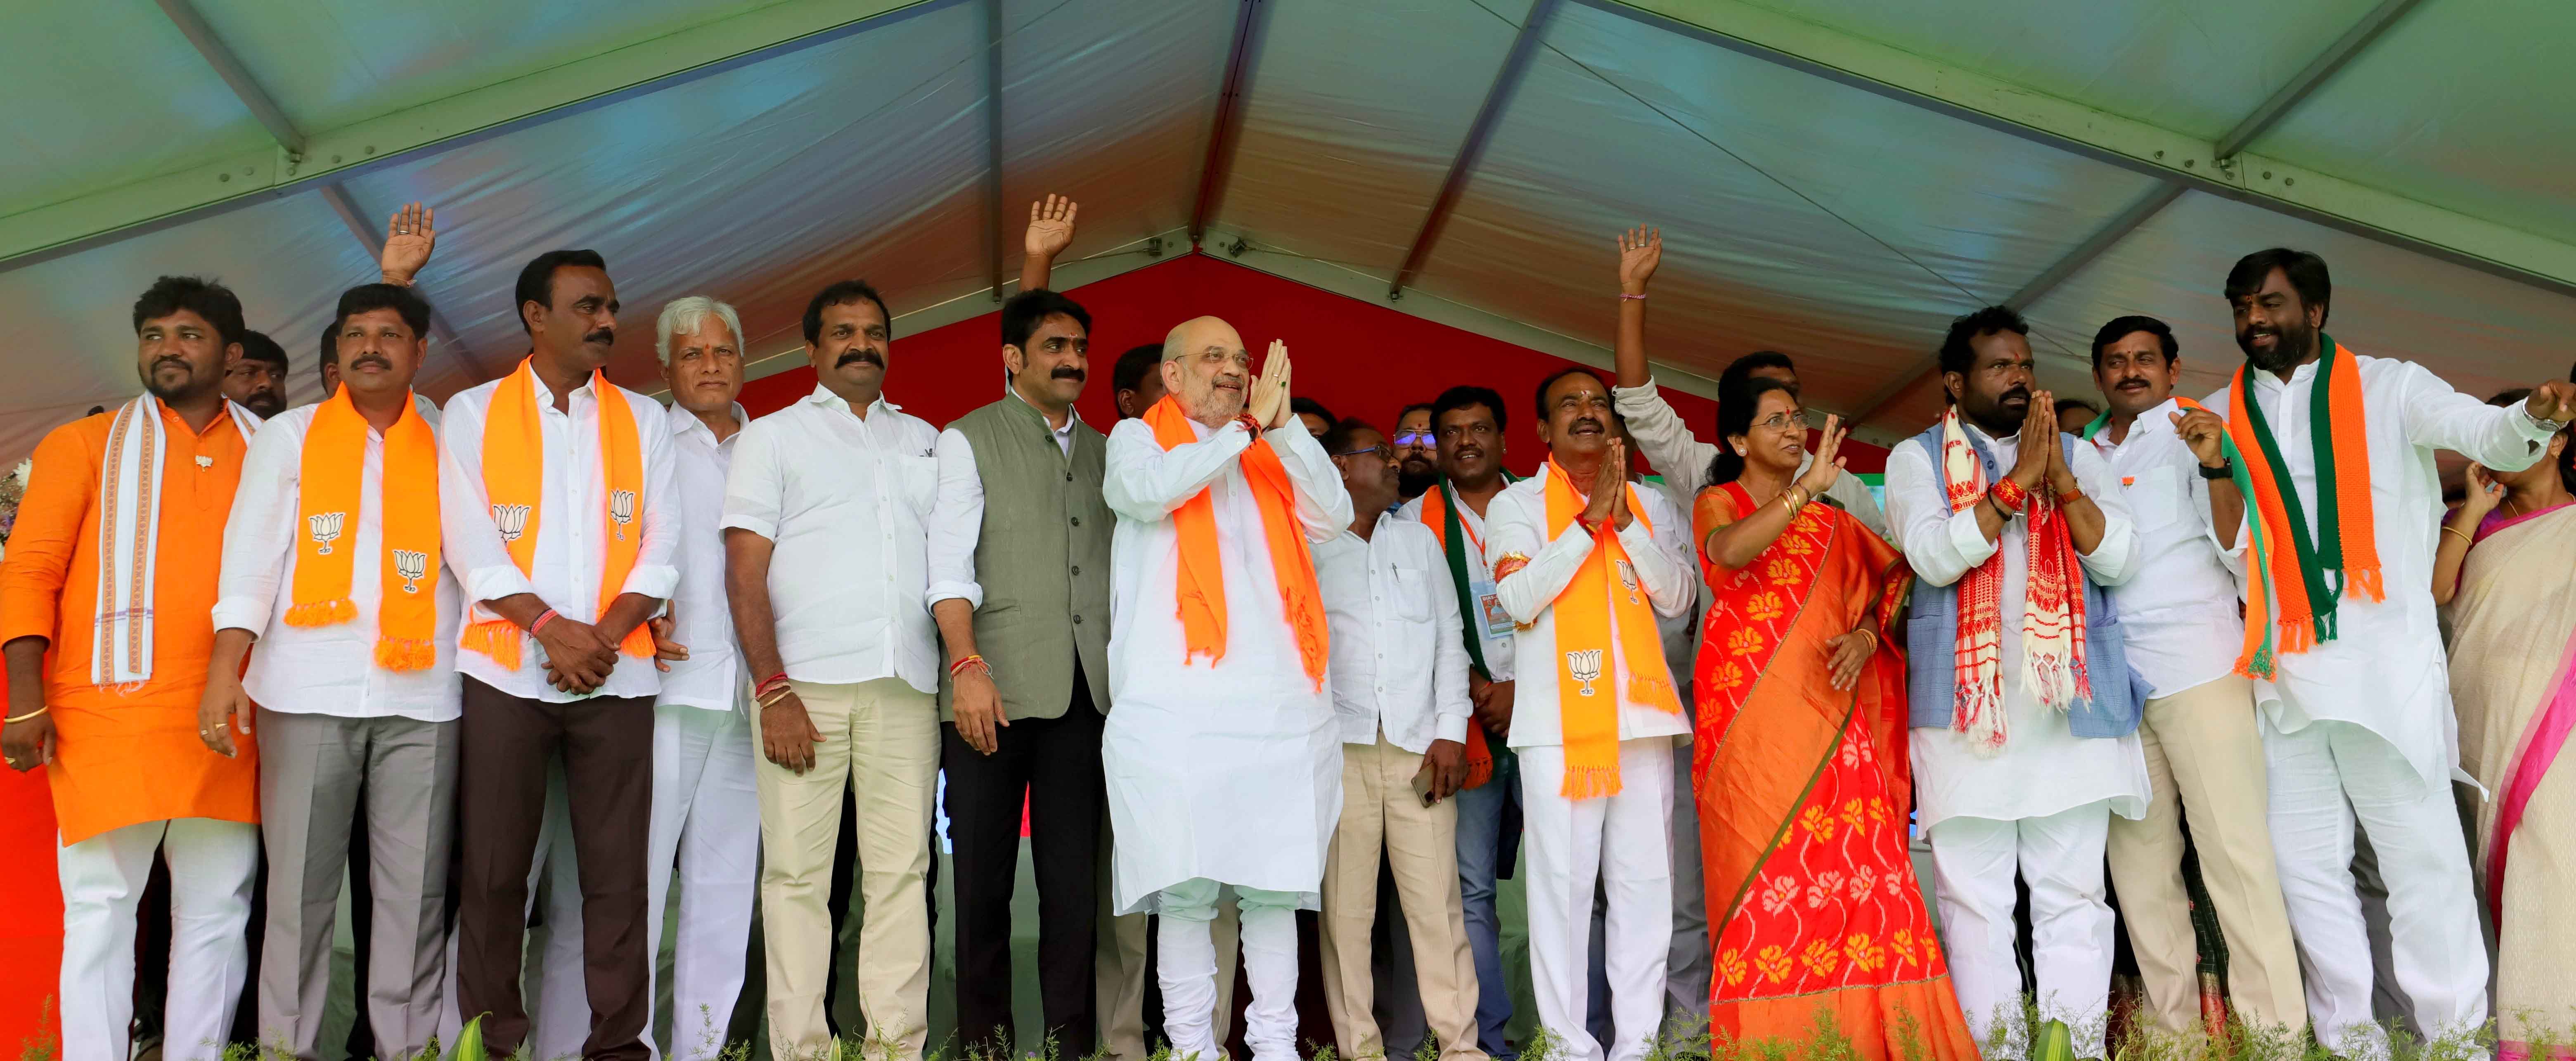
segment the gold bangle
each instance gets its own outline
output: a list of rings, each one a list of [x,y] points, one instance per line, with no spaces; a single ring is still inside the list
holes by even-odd
[[[2473,537],[2467,533],[2445,524],[2441,527],[2441,531],[2459,536],[2463,542],[2473,546],[2475,542]]]
[[[49,710],[49,705],[22,715],[0,719],[0,724],[12,724],[33,719],[47,714]]]

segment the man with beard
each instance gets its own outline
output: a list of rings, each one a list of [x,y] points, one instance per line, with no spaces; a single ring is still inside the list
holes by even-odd
[[[483,1031],[495,1051],[515,1051],[530,1033],[519,984],[529,878],[546,804],[549,766],[561,759],[577,866],[590,1033],[582,1052],[592,1058],[642,1058],[651,1001],[646,876],[651,797],[654,699],[662,687],[646,622],[676,590],[679,524],[669,421],[650,399],[610,384],[600,371],[613,349],[618,299],[600,255],[586,249],[541,253],[522,270],[513,295],[531,352],[511,374],[454,396],[441,435],[443,545],[469,600],[456,664],[463,677],[462,773],[459,799],[462,834],[457,987],[462,1014],[490,1013]]]
[[[1296,1056],[1297,909],[1315,909],[1340,800],[1340,745],[1325,687],[1327,622],[1308,550],[1349,526],[1352,506],[1327,455],[1290,413],[1290,367],[1284,344],[1273,343],[1257,381],[1237,331],[1220,319],[1202,316],[1168,334],[1162,371],[1168,394],[1141,418],[1119,423],[1109,439],[1104,497],[1119,518],[1113,538],[1114,597],[1137,606],[1116,608],[1110,643],[1112,701],[1102,745],[1114,830],[1118,912],[1157,911],[1164,1027],[1176,1055],[1214,1058],[1215,959],[1209,924],[1227,888],[1240,905],[1243,958],[1254,991],[1245,1035],[1257,1061],[1286,1061]]]
[[[2576,384],[2546,380],[2518,405],[2499,408],[2457,391],[2414,363],[2361,356],[2324,333],[2332,290],[2326,263],[2313,253],[2276,248],[2244,256],[2224,284],[2245,361],[2230,386],[2177,418],[2177,429],[2202,467],[2234,469],[2229,479],[2211,479],[2209,504],[2220,547],[2243,579],[2247,630],[2237,669],[2254,676],[2270,785],[2270,820],[2290,924],[2302,959],[2310,1019],[2320,1044],[2354,1055],[2385,1051],[2371,1011],[2372,959],[2351,867],[2356,819],[2386,878],[2393,972],[2426,1036],[2470,1033],[2485,1021],[2487,973],[2464,838],[2448,782],[2459,758],[2442,639],[2429,589],[2438,529],[2426,519],[2442,498],[2434,451],[2451,449],[2488,468],[2514,472],[2532,464],[2576,410]]]
[[[1494,592],[1486,517],[1491,502],[1513,479],[1502,467],[1506,413],[1501,396],[1488,388],[1458,385],[1441,393],[1431,406],[1441,478],[1398,514],[1428,526],[1443,548],[1443,570],[1461,604],[1460,639],[1470,658],[1468,685],[1472,716],[1465,742],[1467,774],[1456,797],[1456,852],[1463,916],[1477,979],[1477,1039],[1482,1051],[1507,1061],[1514,1056],[1503,1039],[1513,1008],[1501,955],[1500,925],[1495,906],[1496,880],[1520,845],[1517,776],[1511,751],[1506,746],[1515,701],[1513,623]]]
[[[728,599],[744,659],[755,682],[755,729],[766,762],[756,767],[764,852],[761,884],[772,1054],[781,1057],[818,1057],[834,1047],[824,1017],[826,976],[833,940],[825,898],[837,848],[843,793],[854,799],[863,917],[855,978],[869,1042],[906,1061],[918,1061],[925,1043],[931,946],[926,888],[939,738],[936,702],[940,668],[928,598],[927,531],[937,486],[936,430],[882,397],[890,353],[890,316],[876,290],[860,280],[830,284],[810,301],[801,323],[818,386],[809,396],[751,423],[737,444],[724,504]]]
[[[674,872],[680,877],[678,928],[672,959],[670,1043],[663,1056],[684,1061],[711,1061],[722,1050],[743,983],[757,879],[759,818],[747,688],[725,594],[722,514],[727,474],[747,416],[736,399],[743,382],[740,321],[733,306],[707,296],[688,296],[667,303],[657,318],[655,351],[673,402],[667,414],[681,524],[680,581],[671,607],[669,639],[685,650],[685,658],[669,663],[655,705],[653,795],[646,864],[648,956],[656,954]]]
[[[1458,895],[1453,796],[1466,776],[1468,658],[1458,636],[1459,604],[1436,537],[1418,522],[1395,516],[1396,463],[1386,438],[1360,420],[1336,424],[1322,439],[1352,499],[1355,517],[1348,531],[1315,547],[1314,559],[1331,631],[1330,682],[1342,747],[1342,809],[1327,864],[1320,950],[1326,1002],[1344,1056],[1387,1056],[1375,1008],[1373,929],[1380,916],[1381,863],[1389,866],[1403,916],[1390,930],[1408,943],[1411,987],[1417,987],[1425,1023],[1451,1061],[1485,1061],[1476,1044],[1474,968]]]
[[[2248,1024],[2299,1031],[2307,1022],[2297,958],[2282,900],[2271,835],[2262,815],[2268,791],[2251,681],[2233,670],[2242,631],[2234,581],[2208,523],[2207,495],[2214,476],[2228,476],[2226,465],[2202,466],[2174,425],[2189,404],[2170,395],[2180,370],[2177,343],[2164,321],[2126,315],[2104,324],[2093,341],[2094,372],[2110,412],[2079,428],[2124,485],[2123,495],[2136,520],[2140,551],[2137,575],[2109,594],[2121,613],[2129,662],[2152,689],[2141,710],[2139,736],[2151,785],[2145,817],[2111,820],[2107,844],[2109,871],[2143,977],[2148,1007],[2163,1030],[2179,1034],[2202,1027],[2196,941],[2182,870],[2185,818],[2227,947],[2228,997]]]
[[[223,534],[257,418],[222,395],[225,370],[241,356],[242,310],[231,290],[193,277],[161,277],[136,301],[132,315],[143,394],[115,410],[56,428],[39,444],[0,575],[0,647],[7,659],[9,704],[0,733],[0,757],[22,773],[46,763],[62,845],[57,853],[64,905],[59,1004],[64,1061],[122,1061],[127,1055],[136,959],[136,900],[155,861],[169,864],[173,918],[165,1034],[169,1057],[211,1060],[223,1051],[241,988],[247,948],[245,928],[258,853],[258,755],[246,736],[238,758],[212,752],[197,721],[212,651]]]
[[[1663,1014],[1672,899],[1669,817],[1674,792],[1673,741],[1689,728],[1662,644],[1658,618],[1688,613],[1696,585],[1685,567],[1685,519],[1658,493],[1629,483],[1627,450],[1616,436],[1610,389],[1588,369],[1566,368],[1541,381],[1535,402],[1551,457],[1539,476],[1510,485],[1490,505],[1487,516],[1498,604],[1517,623],[1515,671],[1529,696],[1516,698],[1508,739],[1517,756],[1529,849],[1529,932],[1534,996],[1541,1023],[1580,1061],[1636,1061],[1656,1043]],[[1613,1035],[1605,1044],[1591,1031],[1589,956],[1595,885],[1607,889],[1602,949]]]
[[[291,370],[286,353],[277,342],[262,332],[246,330],[242,335],[243,356],[231,364],[226,371],[223,388],[226,399],[243,406],[264,420],[275,416],[286,409],[285,384]]]
[[[937,439],[938,497],[930,522],[928,605],[947,653],[941,750],[956,902],[956,1001],[962,1046],[971,1053],[1012,1054],[1011,908],[1025,806],[1038,896],[1038,976],[1044,1024],[1020,1039],[1033,1052],[1050,1039],[1067,1053],[1088,1054],[1095,1039],[1092,996],[1100,823],[1105,812],[1100,743],[1109,697],[1110,538],[1115,523],[1101,496],[1106,440],[1073,410],[1087,377],[1088,312],[1061,294],[1037,288],[1012,297],[1001,309],[1002,359],[1011,381],[1008,395],[958,419]]]
[[[2117,480],[2091,447],[2058,432],[2052,396],[2034,391],[2026,323],[2000,305],[1956,318],[1939,354],[1950,405],[1937,425],[1892,451],[1888,469],[1889,514],[1919,580],[1908,628],[1911,750],[1920,825],[1928,833],[1953,984],[1972,1031],[1984,1042],[2000,1018],[2017,1042],[2020,976],[2015,950],[2016,871],[2029,885],[2039,1013],[2077,1028],[2079,1056],[2099,1053],[2113,950],[2113,917],[2103,894],[2104,849],[2110,816],[2140,817],[2150,792],[2136,728],[2138,694],[2124,656],[2121,627],[2101,589],[2132,578],[2140,550]]]
[[[267,753],[260,781],[268,896],[255,1041],[304,1058],[317,1055],[330,974],[335,906],[345,871],[376,886],[352,914],[369,925],[377,991],[356,994],[387,1057],[416,1055],[436,1036],[459,752],[458,682],[454,658],[461,592],[442,555],[437,438],[411,403],[411,384],[423,354],[430,306],[409,288],[369,283],[342,294],[335,315],[349,361],[345,384],[330,400],[270,419],[251,447],[234,515],[227,525],[214,649],[199,721],[209,747],[230,757],[255,729]],[[337,839],[363,816],[374,844],[355,863]]]
[[[1407,406],[1400,412],[1392,442],[1398,464],[1398,496],[1401,502],[1410,502],[1422,496],[1440,477],[1437,434],[1434,422],[1433,403],[1417,403]]]

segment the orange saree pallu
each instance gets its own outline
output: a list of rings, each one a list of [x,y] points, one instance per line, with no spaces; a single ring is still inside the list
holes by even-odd
[[[1826,1014],[1864,1058],[1978,1058],[1906,850],[1910,792],[1903,655],[1882,636],[1911,577],[1898,553],[1844,512],[1822,504],[1808,505],[1771,546],[1740,570],[1718,567],[1704,552],[1708,533],[1755,510],[1749,495],[1732,483],[1702,491],[1695,506],[1693,542],[1714,597],[1695,660],[1697,708],[1693,768],[1714,958],[1710,1006],[1712,1034],[1741,1042],[1809,1039]],[[1851,690],[1833,689],[1829,640],[1864,625],[1882,632],[1880,646]]]

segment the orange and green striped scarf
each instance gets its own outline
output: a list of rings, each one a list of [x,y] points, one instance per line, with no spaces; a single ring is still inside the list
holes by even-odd
[[[1490,680],[1490,670],[1484,657],[1484,628],[1480,605],[1472,591],[1465,543],[1474,533],[1463,525],[1451,482],[1445,476],[1422,498],[1421,522],[1432,531],[1443,547],[1444,555],[1461,606],[1463,635],[1474,672]],[[1491,781],[1497,760],[1482,726],[1471,719],[1465,744],[1468,774],[1462,788],[1478,788]],[[1475,566],[1483,568],[1482,542],[1476,542],[1479,556]],[[1500,474],[1506,485],[1516,480],[1507,471]]]
[[[2318,495],[2314,535],[2279,445],[2258,403],[2250,398],[2251,365],[2241,366],[2229,390],[2229,436],[2240,488],[2253,508],[2252,560],[2248,563],[2246,642],[2237,670],[2250,676],[2272,678],[2276,654],[2299,653],[2336,636],[2336,610],[2347,587],[2373,602],[2384,600],[2385,591],[2376,547],[2361,380],[2353,353],[2321,333],[2322,350],[2311,386],[2310,436]],[[2240,458],[2258,452],[2260,462]]]

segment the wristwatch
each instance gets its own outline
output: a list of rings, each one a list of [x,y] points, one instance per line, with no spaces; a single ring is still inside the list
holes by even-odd
[[[2213,480],[2224,480],[2233,478],[2234,471],[2232,461],[2223,461],[2219,466],[2213,467],[2206,465],[2198,465],[2200,474],[2204,479]]]

